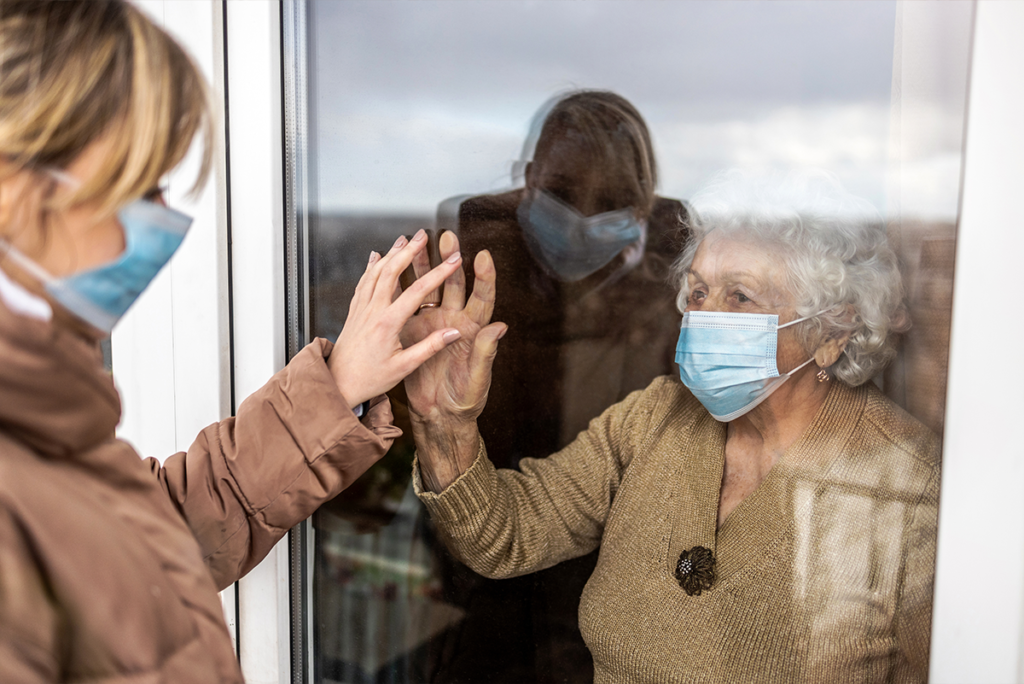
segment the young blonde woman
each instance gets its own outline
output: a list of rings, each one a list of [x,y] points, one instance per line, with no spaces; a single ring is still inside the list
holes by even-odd
[[[98,344],[180,244],[191,219],[164,205],[157,185],[201,135],[205,153],[201,183],[210,164],[211,124],[203,80],[180,47],[129,4],[118,0],[83,2],[4,2],[0,3],[0,682],[88,681],[238,682],[242,680],[216,594],[257,564],[288,529],[339,492],[386,452],[397,433],[384,392],[460,335],[453,329],[440,330],[423,342],[403,350],[398,332],[428,294],[461,265],[457,254],[430,273],[423,284],[394,299],[398,276],[427,243],[424,234],[398,241],[386,255],[371,254],[336,345],[317,339],[239,408],[236,417],[205,428],[188,451],[159,462],[144,459],[113,435],[121,413],[118,395],[102,364]]]

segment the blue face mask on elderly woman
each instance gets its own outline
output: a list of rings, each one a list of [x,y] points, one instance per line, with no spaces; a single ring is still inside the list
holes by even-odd
[[[585,217],[576,209],[543,190],[527,191],[518,208],[517,219],[523,231],[526,244],[535,259],[564,282],[576,282],[594,273],[609,263],[628,246],[642,239],[645,227],[636,220],[632,207]]]
[[[814,360],[809,359],[784,375],[780,375],[775,361],[778,344],[778,330],[791,326],[820,314],[797,319],[781,326],[776,314],[761,314],[693,311],[684,314],[675,357],[683,383],[717,421],[728,422],[744,415],[766,399],[787,380]]]
[[[10,257],[24,269],[42,282],[48,294],[66,309],[99,330],[109,334],[115,325],[151,282],[179,247],[193,220],[186,215],[154,202],[140,199],[122,208],[117,214],[124,231],[126,247],[123,253],[114,261],[102,266],[61,278],[54,277],[11,245],[0,240],[0,250],[5,250]]]

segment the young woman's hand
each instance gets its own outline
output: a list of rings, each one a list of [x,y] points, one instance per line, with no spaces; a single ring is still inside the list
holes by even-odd
[[[484,251],[477,255],[474,265],[475,281],[472,294],[467,303],[465,295],[465,277],[461,268],[451,273],[445,282],[443,296],[434,295],[431,301],[406,323],[401,337],[407,346],[430,339],[440,331],[455,330],[459,332],[459,339],[426,361],[406,377],[405,384],[411,418],[425,484],[434,491],[440,491],[473,463],[478,443],[476,419],[484,408],[490,383],[492,365],[499,340],[508,329],[504,323],[489,323],[493,311],[495,292],[495,269],[489,253]],[[423,283],[432,273],[426,253],[418,253],[412,264],[418,279],[409,291]],[[439,246],[441,258],[446,260],[459,251],[458,240],[452,232],[441,235]]]
[[[400,334],[407,321],[414,316],[425,299],[455,272],[461,274],[461,257],[457,251],[449,252],[442,264],[418,277],[415,283],[402,293],[398,279],[418,255],[426,258],[427,236],[421,229],[410,242],[401,236],[388,253],[382,257],[375,252],[371,253],[368,265],[356,288],[344,327],[328,360],[328,366],[348,404],[353,408],[374,397],[388,391],[427,360],[458,339],[461,333],[455,326],[438,326],[403,348]]]

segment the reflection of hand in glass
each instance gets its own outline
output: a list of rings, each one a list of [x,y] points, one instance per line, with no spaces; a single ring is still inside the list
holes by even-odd
[[[421,230],[409,242],[402,236],[384,257],[372,252],[367,267],[356,288],[346,322],[329,359],[329,368],[347,402],[353,408],[368,400],[389,390],[428,359],[459,338],[460,332],[452,327],[438,326],[416,339],[416,344],[404,348],[398,336],[402,327],[415,313],[426,297],[453,273],[461,274],[461,256],[453,249],[442,264],[422,276],[402,294],[398,285],[398,278],[419,254],[425,254],[427,235]]]
[[[475,282],[468,303],[465,297],[465,277],[461,269],[455,270],[445,282],[444,294],[439,306],[422,310],[407,322],[402,334],[402,341],[408,345],[436,336],[439,331],[455,329],[462,335],[459,340],[425,362],[405,379],[405,385],[424,484],[433,491],[441,491],[471,465],[476,456],[479,439],[476,421],[484,407],[490,383],[491,369],[499,340],[508,329],[504,323],[489,323],[494,304],[495,272],[489,252],[481,251],[474,262]],[[419,252],[413,264],[418,280],[407,292],[422,286],[437,269],[428,272],[429,262],[425,252]],[[441,236],[439,248],[443,260],[458,252],[458,241],[453,233],[448,232]]]

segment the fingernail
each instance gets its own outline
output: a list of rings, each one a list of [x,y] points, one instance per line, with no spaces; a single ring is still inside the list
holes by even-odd
[[[502,339],[508,331],[509,327],[506,325],[502,330],[497,336],[498,340]]]
[[[456,341],[461,338],[461,334],[458,330],[449,330],[443,333],[443,339],[446,344],[450,344]]]
[[[446,259],[447,262],[453,264],[458,262],[461,258],[461,252],[455,252]]]
[[[376,262],[376,261],[380,259],[380,255],[375,251],[371,251],[370,255],[369,256],[368,264],[372,264]]]
[[[418,242],[426,239],[426,233],[424,229],[421,229],[414,235],[413,240],[414,242]]]
[[[393,249],[404,247],[408,242],[404,236],[399,236],[392,248]]]

